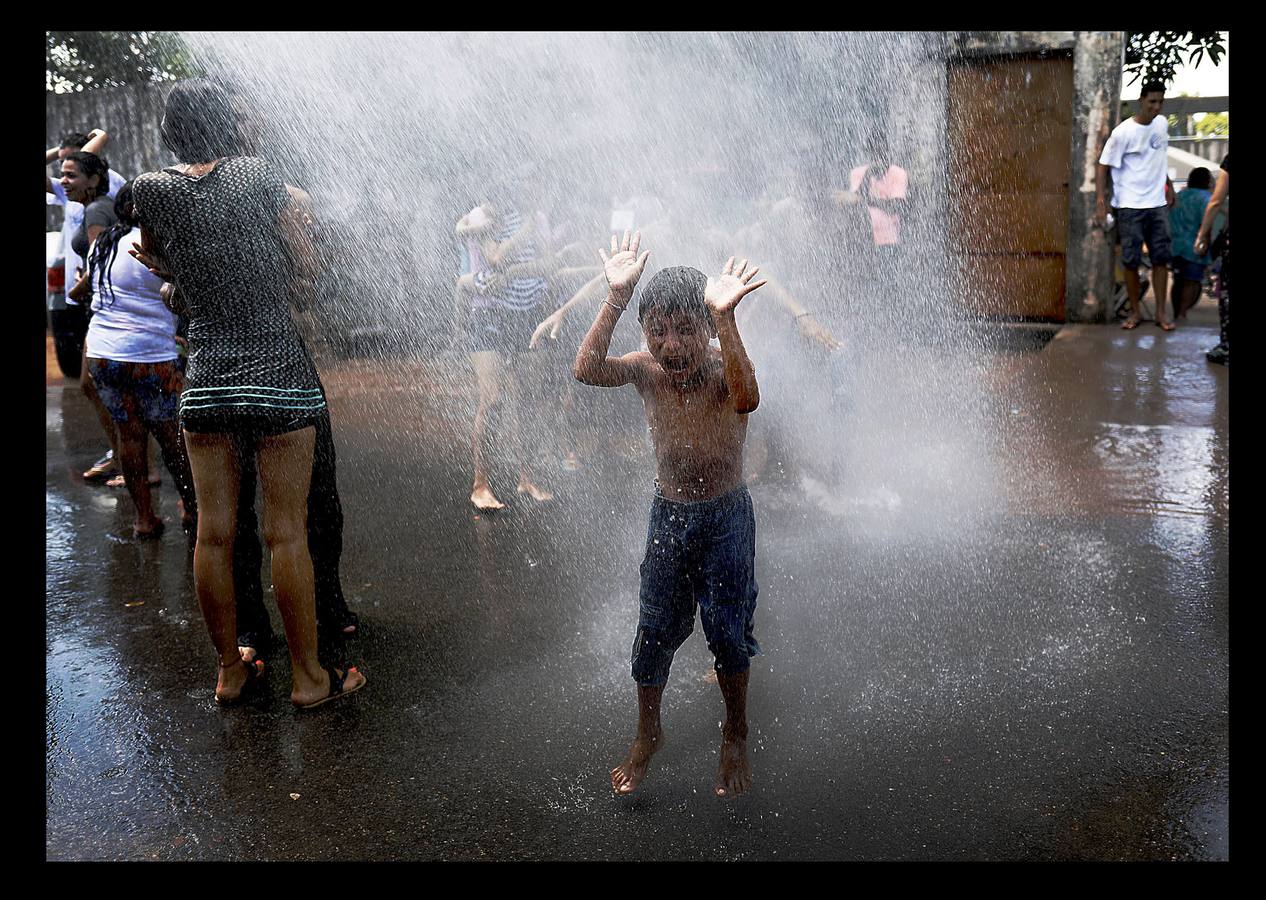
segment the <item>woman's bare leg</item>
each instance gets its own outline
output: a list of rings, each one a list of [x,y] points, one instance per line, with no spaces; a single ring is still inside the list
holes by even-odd
[[[155,513],[153,508],[151,488],[148,479],[147,448],[149,436],[145,427],[134,414],[126,421],[115,423],[118,434],[118,449],[117,458],[124,478],[126,487],[135,507],[134,536],[139,537],[155,536],[161,532],[163,523]]]
[[[146,437],[147,453],[147,480],[150,485],[157,485],[161,483],[160,469],[157,458],[158,446],[156,442],[151,440],[148,433]]]
[[[263,528],[265,541],[270,548],[272,579],[276,601],[282,616],[292,663],[292,701],[297,705],[312,703],[330,694],[330,682],[318,659],[313,568],[308,547],[307,505],[313,461],[315,428],[309,428],[260,439],[257,450],[259,480],[263,498]],[[350,671],[344,684],[344,690],[355,689],[365,676]]]
[[[474,468],[474,480],[470,500],[478,509],[504,509],[504,504],[493,494],[489,482],[489,465],[487,455],[488,418],[501,399],[501,374],[503,366],[500,354],[495,351],[478,351],[471,354],[471,360],[477,379],[479,399],[472,430],[472,453]]]
[[[84,348],[81,357],[81,367],[80,382],[81,388],[96,413],[102,428],[107,437],[111,449],[117,462],[120,454],[115,425],[109,412],[101,401],[90,373],[86,352],[87,346],[85,341]]]
[[[161,449],[164,461],[172,477],[181,500],[182,510],[182,525],[191,525],[196,519],[198,509],[189,462],[184,443],[177,421],[173,419],[154,423],[150,426],[152,435]],[[157,470],[153,469],[150,474],[157,474]]]
[[[244,667],[232,664],[240,658],[236,637],[236,612],[232,565],[232,551],[235,533],[240,471],[235,443],[232,435],[220,433],[200,434],[186,431],[184,435],[195,491],[200,501],[194,561],[195,589],[208,631],[216,649],[220,665],[216,691],[217,699],[224,701],[236,699],[246,681],[247,673]]]
[[[543,400],[541,388],[543,377],[543,364],[545,353],[518,353],[515,360],[517,377],[508,380],[509,438],[519,460],[519,474],[517,492],[528,495],[539,502],[553,499],[553,495],[536,484],[532,469],[532,462],[535,455],[535,441],[529,439],[528,429],[544,415],[548,415],[556,404],[556,399]]]

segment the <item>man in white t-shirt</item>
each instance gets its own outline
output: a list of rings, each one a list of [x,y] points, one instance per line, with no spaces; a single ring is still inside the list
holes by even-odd
[[[1122,262],[1130,305],[1130,313],[1122,328],[1135,329],[1140,321],[1140,283],[1138,271],[1143,243],[1147,244],[1152,270],[1152,282],[1156,299],[1156,324],[1166,331],[1172,331],[1175,325],[1166,319],[1167,268],[1172,256],[1165,189],[1167,173],[1168,121],[1161,113],[1164,102],[1164,85],[1158,82],[1147,82],[1141,89],[1138,112],[1115,128],[1106,142],[1097,166],[1095,223],[1104,228],[1108,209],[1106,187],[1109,174],[1112,181],[1111,207],[1115,208],[1122,248]]]

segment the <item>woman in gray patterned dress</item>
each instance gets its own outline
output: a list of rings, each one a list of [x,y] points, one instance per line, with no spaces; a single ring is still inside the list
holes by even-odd
[[[135,255],[171,283],[188,319],[188,365],[180,412],[199,508],[194,568],[197,597],[220,660],[216,700],[233,703],[262,672],[262,662],[244,660],[237,645],[232,564],[241,457],[255,455],[264,504],[265,539],[272,554],[272,580],[292,660],[292,702],[308,709],[359,688],[366,682],[361,672],[320,666],[317,654],[313,575],[306,530],[306,506],[313,463],[314,421],[326,407],[314,365],[289,314],[292,293],[311,288],[312,249],[299,212],[278,173],[263,159],[238,155],[234,112],[225,90],[211,82],[199,80],[176,84],[166,100],[162,130],[165,145],[185,163],[135,179],[134,204],[142,227],[142,242]]]

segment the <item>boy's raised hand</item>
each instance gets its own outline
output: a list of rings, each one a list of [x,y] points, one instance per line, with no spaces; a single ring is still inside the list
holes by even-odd
[[[705,294],[705,302],[714,313],[721,314],[732,312],[742,298],[747,294],[766,284],[764,279],[753,283],[752,279],[758,273],[759,268],[746,269],[748,261],[744,259],[735,270],[735,257],[730,257],[720,275],[715,278],[708,278]]]
[[[630,237],[630,232],[626,229],[621,242],[613,233],[610,246],[610,256],[600,248],[599,253],[604,265],[604,270],[611,292],[629,298],[642,273],[650,252],[645,250],[639,257],[640,231],[634,232]]]

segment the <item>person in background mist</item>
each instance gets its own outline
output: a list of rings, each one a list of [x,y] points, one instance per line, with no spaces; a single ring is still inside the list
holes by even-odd
[[[340,569],[344,517],[337,484],[336,451],[327,404],[314,418],[315,438],[307,520],[308,545],[313,567],[319,654],[324,660],[338,657],[337,641],[355,634],[359,628],[359,616],[349,609],[342,588]],[[275,632],[264,599],[261,579],[262,551],[256,511],[256,469],[254,457],[247,453],[241,460],[241,483],[234,549],[234,576],[239,648],[248,661],[270,653]],[[243,155],[260,156],[265,143],[265,129],[243,91],[225,83],[236,116],[238,142]],[[285,187],[298,208],[303,222],[315,242],[316,220],[308,193],[287,183]],[[316,273],[319,279],[330,278],[327,270]],[[324,397],[324,387],[317,372],[317,381]]]
[[[246,657],[237,644],[233,549],[235,540],[243,456],[254,455],[264,500],[265,537],[271,552],[273,590],[283,618],[291,661],[291,703],[309,709],[361,689],[367,679],[353,667],[322,666],[318,656],[312,561],[308,549],[307,504],[314,462],[315,418],[327,407],[314,364],[289,313],[295,294],[311,290],[315,280],[314,254],[304,214],[274,168],[261,158],[240,155],[235,111],[224,88],[204,79],[177,83],[167,95],[161,129],[163,141],[182,164],[139,176],[134,183],[134,203],[143,238],[132,254],[172,285],[188,313],[188,364],[180,414],[199,507],[194,562],[195,591],[220,664],[214,696],[221,703],[237,702],[262,675],[263,663]]]
[[[471,270],[459,276],[454,298],[464,306],[458,311],[459,323],[466,325],[467,344],[478,385],[479,398],[472,428],[473,483],[469,501],[477,510],[488,511],[506,508],[491,488],[490,452],[493,441],[506,444],[518,468],[517,493],[540,503],[553,500],[553,494],[539,487],[533,474],[527,430],[539,416],[539,398],[533,396],[541,378],[540,362],[531,351],[532,335],[540,319],[540,307],[548,293],[552,256],[542,252],[542,235],[549,231],[542,214],[522,213],[510,189],[500,188],[456,223],[455,237],[465,244]],[[490,421],[495,411],[504,412],[503,426],[494,437]]]
[[[872,280],[878,287],[881,301],[886,304],[894,303],[902,280],[902,226],[908,203],[909,179],[907,170],[891,161],[886,137],[877,134],[868,142],[867,153],[872,162],[852,168],[848,177],[848,189],[833,193],[837,204],[847,215],[851,208],[864,204],[869,218],[875,264]]]
[[[1229,218],[1218,240],[1219,247],[1211,247],[1211,236],[1217,215],[1229,197],[1229,153],[1221,164],[1221,174],[1206,207],[1194,246],[1192,251],[1202,254],[1209,252],[1221,257],[1219,304],[1220,343],[1205,354],[1211,363],[1229,365],[1229,314],[1230,276],[1230,251]]]
[[[1212,260],[1208,254],[1195,254],[1194,246],[1203,214],[1211,195],[1212,176],[1208,168],[1198,167],[1190,171],[1185,189],[1176,196],[1174,204],[1170,207],[1169,218],[1174,254],[1172,261],[1173,279],[1171,298],[1174,320],[1185,320],[1187,313],[1198,301],[1206,271]]]
[[[797,484],[806,472],[814,472],[828,460],[820,451],[826,439],[817,429],[839,426],[827,406],[832,395],[829,358],[842,344],[811,308],[832,305],[823,294],[841,291],[839,283],[829,287],[814,281],[815,270],[811,258],[820,236],[796,193],[797,174],[789,171],[771,179],[749,214],[751,219],[731,232],[714,226],[703,229],[702,258],[723,260],[728,248],[768,262],[762,267],[766,284],[760,298],[742,305],[736,313],[738,325],[749,337],[747,344],[752,362],[762,373],[762,394],[767,398],[767,413],[752,424],[748,435],[747,482],[782,479]]]
[[[743,482],[742,453],[748,416],[761,402],[755,373],[743,345],[733,313],[743,297],[765,283],[752,281],[758,270],[731,258],[714,280],[687,266],[660,269],[642,292],[638,313],[649,349],[615,357],[608,355],[612,334],[646,265],[649,251],[639,252],[641,234],[625,232],[622,242],[613,234],[610,255],[602,253],[609,291],[575,358],[572,374],[583,384],[606,387],[634,384],[643,402],[658,464],[641,576],[639,624],[632,651],[632,674],[637,684],[638,727],[626,757],[611,773],[612,789],[621,796],[637,789],[663,739],[660,710],[673,656],[692,631],[697,603],[726,710],[714,793],[724,798],[745,792],[752,781],[746,750],[746,703],[751,657],[760,652],[753,630],[757,593],[755,574],[755,522],[750,494]],[[708,346],[711,336],[719,337],[720,351]]]
[[[1167,177],[1168,122],[1161,113],[1164,105],[1164,85],[1158,82],[1146,82],[1141,89],[1138,112],[1114,128],[1105,144],[1096,169],[1096,202],[1095,225],[1105,227],[1109,203],[1107,191],[1108,178],[1112,181],[1111,206],[1115,210],[1122,248],[1122,262],[1131,312],[1121,327],[1128,330],[1136,328],[1140,323],[1141,284],[1138,272],[1143,244],[1147,245],[1156,300],[1156,324],[1165,331],[1172,331],[1176,326],[1165,317],[1165,299],[1167,295],[1168,264],[1173,257],[1165,188]]]
[[[607,233],[621,233],[625,230],[641,232],[660,249],[663,256],[665,247],[676,247],[678,242],[670,210],[654,191],[625,174],[620,192],[609,200],[610,210]],[[537,346],[543,338],[556,339],[567,316],[577,305],[600,302],[607,292],[606,275],[599,269],[562,304],[539,323],[532,336],[532,346]]]

